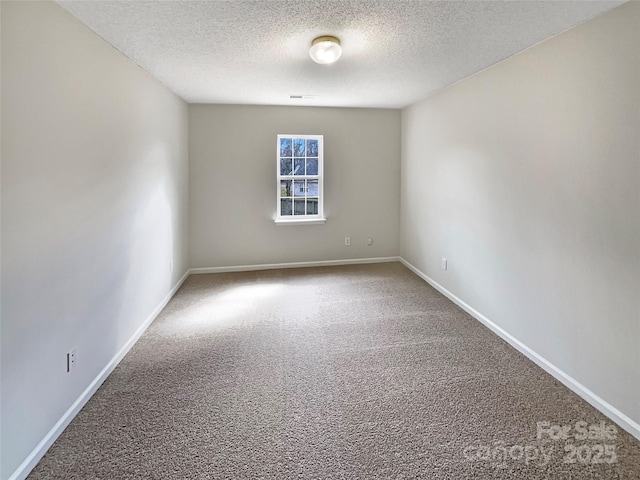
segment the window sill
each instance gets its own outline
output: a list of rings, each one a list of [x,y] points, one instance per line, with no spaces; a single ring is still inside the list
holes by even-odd
[[[305,225],[317,225],[326,223],[326,218],[314,218],[312,219],[278,219],[274,220],[275,224],[278,226]]]

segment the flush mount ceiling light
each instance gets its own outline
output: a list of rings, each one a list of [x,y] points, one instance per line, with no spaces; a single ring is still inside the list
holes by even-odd
[[[311,57],[317,64],[329,64],[333,63],[339,59],[342,53],[342,50],[339,39],[333,36],[322,36],[316,38],[312,41],[312,45],[309,51]]]

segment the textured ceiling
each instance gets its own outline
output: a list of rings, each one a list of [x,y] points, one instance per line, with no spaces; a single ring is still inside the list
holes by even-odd
[[[614,7],[623,1],[463,1],[379,0],[307,1],[303,0],[115,1],[58,0],[59,4],[107,41],[190,103],[265,104],[400,108],[420,100],[513,54]],[[308,49],[313,38],[326,34],[338,36],[343,44],[343,56],[337,64],[317,65],[309,59]],[[290,100],[290,94],[318,96],[314,99]]]

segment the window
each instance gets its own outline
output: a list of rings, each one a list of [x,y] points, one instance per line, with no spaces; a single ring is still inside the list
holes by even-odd
[[[305,223],[309,224],[324,223],[323,208],[323,135],[277,135],[277,187],[278,191],[277,200],[277,216],[275,220],[277,224],[294,224]]]

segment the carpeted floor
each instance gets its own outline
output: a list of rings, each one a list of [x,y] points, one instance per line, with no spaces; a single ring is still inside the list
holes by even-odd
[[[640,479],[640,443],[402,266],[400,263],[383,264],[190,276],[175,297],[31,473],[29,479],[499,479]],[[581,438],[590,428],[592,438]]]

